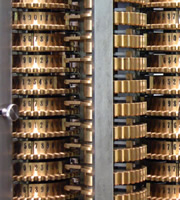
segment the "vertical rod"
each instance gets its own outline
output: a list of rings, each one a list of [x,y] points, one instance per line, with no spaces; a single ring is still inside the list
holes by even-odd
[[[94,179],[94,200],[114,200],[113,194],[114,196],[113,188],[114,184],[113,175],[113,0],[94,0],[93,11],[93,48],[94,46],[93,54],[94,76],[93,74],[94,93],[93,97],[94,109],[94,160],[94,170],[95,174]]]
[[[11,19],[12,15],[11,0],[0,0],[0,108],[6,108],[11,102],[12,98],[11,94],[12,90],[11,85],[12,85],[11,64],[11,34]],[[0,200],[12,200],[12,148],[11,127],[11,122],[6,118],[4,118],[0,117]]]

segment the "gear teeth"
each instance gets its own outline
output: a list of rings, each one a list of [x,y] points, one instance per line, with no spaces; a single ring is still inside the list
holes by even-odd
[[[147,168],[145,167],[140,168],[142,169],[129,170],[121,172],[114,172],[115,185],[121,185],[134,184],[142,182],[146,180],[147,176]]]
[[[142,145],[142,146],[130,148],[126,148],[116,149],[114,151],[115,158],[114,162],[116,163],[121,162],[132,162],[145,159],[146,157],[147,151],[147,147],[146,145]]]

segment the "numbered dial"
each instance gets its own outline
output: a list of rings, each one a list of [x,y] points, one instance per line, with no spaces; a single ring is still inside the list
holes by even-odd
[[[77,89],[76,87],[72,88],[68,87],[69,86],[64,83],[64,78],[60,77],[52,76],[44,77],[46,76],[40,77],[31,76],[27,77],[14,77],[13,80],[13,91],[12,89],[13,94],[35,95],[39,94],[37,95],[58,94],[68,94],[77,93]]]
[[[40,77],[36,76],[30,76],[26,77],[14,77],[13,80],[13,89],[26,89],[33,90],[40,89],[55,89],[59,88],[64,87],[64,78],[55,76],[56,77],[49,76],[43,77],[45,76]]]
[[[64,190],[65,185],[68,184],[68,181],[62,181],[58,183],[36,184],[19,184],[15,185],[14,190],[14,198],[18,199],[25,198],[30,199],[34,198],[38,198],[45,199],[52,198],[53,200],[57,198],[60,199],[73,199],[74,195],[66,195],[65,191]]]
[[[168,138],[175,139],[180,137],[179,133],[180,121],[178,120],[149,120],[148,123],[148,130],[147,137],[154,138]]]
[[[76,30],[79,28],[72,23],[72,26],[70,22],[65,20],[67,14],[63,13],[43,12],[22,12],[18,11],[13,13],[13,29],[33,30]]]
[[[78,10],[79,8],[79,6],[77,5],[75,5],[70,2],[64,1],[65,0],[59,1],[57,0],[56,2],[54,1],[48,0],[50,1],[44,0],[39,0],[35,1],[37,0],[30,1],[32,0],[25,1],[27,0],[22,0],[16,1],[14,0],[12,4],[12,7],[15,8],[19,8],[36,9],[53,9],[57,10],[58,9],[62,10],[69,9],[74,10]]]
[[[14,99],[14,101],[19,107],[20,112],[20,116],[54,116],[75,114],[78,113],[77,110],[73,109],[67,110],[64,105],[64,99],[62,98],[25,98],[22,98],[18,99]]]
[[[25,3],[65,3],[68,1],[66,0],[13,0],[13,4],[14,2]]]
[[[70,152],[65,152],[64,145],[64,144],[66,141],[67,140],[51,140],[47,141],[28,141],[14,142],[13,145],[13,154],[14,159],[33,160],[49,159],[62,158],[70,157],[74,155],[75,157],[75,155],[72,151]]]
[[[180,56],[178,55],[152,55],[154,56],[149,56],[147,60],[148,64],[148,67],[146,69],[147,72],[158,72],[171,73],[175,73],[180,71],[179,64],[180,66]]]
[[[79,64],[77,63],[67,63],[66,65],[66,60],[71,58],[66,58],[66,54],[64,53],[58,53],[60,54],[50,55],[13,55],[13,72],[20,73],[62,73],[59,75],[64,75],[64,73],[74,72],[78,72],[78,68]]]
[[[148,151],[147,158],[151,159],[164,160],[178,160],[179,158],[180,146],[180,142],[162,141],[155,140],[152,140],[148,141]]]
[[[180,28],[179,23],[179,11],[163,11],[161,12],[150,12],[148,15],[148,23],[147,28],[151,28],[153,29],[157,28],[166,29],[178,29]]]
[[[39,181],[49,181],[60,180],[70,178],[76,175],[75,173],[67,173],[68,171],[64,169],[65,165],[68,162],[66,161],[60,161],[58,162],[46,162],[20,163],[15,164],[14,167],[13,177],[14,181],[32,181],[30,182]]]
[[[152,94],[156,93],[157,95],[157,93],[162,94],[178,94],[180,91],[179,92],[180,87],[179,89],[180,78],[176,76],[164,76],[158,77],[160,76],[156,76],[154,77],[150,77],[150,89],[147,90],[147,93],[152,93]]]
[[[179,105],[180,99],[178,98],[151,98],[149,101],[148,105],[149,105],[147,113],[147,115],[156,116],[178,116],[179,110]]]
[[[179,197],[180,190],[180,186],[178,185],[162,184],[157,184],[151,183],[150,185],[150,189],[151,193],[150,194],[152,199],[156,199],[155,200],[160,198],[165,199],[171,200],[176,199],[180,198]]]
[[[149,172],[147,178],[148,180],[155,181],[160,182],[158,181],[167,182],[179,182],[180,179],[179,174],[179,164],[173,163],[155,162],[150,162],[148,165]]]
[[[68,130],[66,130],[66,119],[48,119],[46,120],[20,120],[15,123],[13,127],[13,137],[18,138],[51,138],[56,137],[73,136],[77,136],[79,132],[78,129],[79,128],[71,128]]]
[[[151,34],[148,34],[147,37],[147,45],[146,49],[148,50],[161,51],[178,51],[180,50],[179,45],[180,45],[179,41],[180,35],[179,33],[155,33]]]
[[[69,45],[64,42],[64,34],[62,33],[54,33],[50,34],[44,33],[24,33],[20,34],[18,33],[14,33],[13,36],[13,47],[12,47],[14,51],[37,51],[70,51],[74,50],[75,45],[74,43],[69,44]]]

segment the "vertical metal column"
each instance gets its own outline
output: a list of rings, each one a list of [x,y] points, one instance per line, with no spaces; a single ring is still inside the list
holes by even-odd
[[[94,195],[95,200],[113,200],[113,187],[114,183],[113,178],[113,0],[94,0],[93,11],[93,44],[94,48],[93,55],[94,75],[93,79],[94,87],[94,97],[93,101],[94,105],[94,157],[94,168],[95,172],[94,181]]]
[[[11,85],[12,81],[11,72],[11,11],[11,0],[0,0],[0,109],[2,108],[6,108],[11,102],[12,97],[11,96]],[[11,122],[6,118],[0,117],[0,200],[8,200],[12,199],[12,150],[11,145],[12,147],[11,128]]]

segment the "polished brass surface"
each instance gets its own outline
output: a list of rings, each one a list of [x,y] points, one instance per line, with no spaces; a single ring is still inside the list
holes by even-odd
[[[137,124],[139,125],[123,126],[114,126],[114,138],[115,140],[132,139],[141,138],[146,136],[147,132],[147,124]]]
[[[115,194],[114,199],[117,200],[126,200],[124,199],[132,200],[136,199],[137,200],[143,200],[147,198],[147,189],[143,188],[145,189],[134,191],[135,192],[131,192],[127,193],[129,192],[123,194],[121,191],[119,194]]]
[[[179,12],[177,11],[164,11],[160,12],[151,12],[148,16],[148,21],[147,28],[154,29],[167,29],[174,30],[172,29],[176,30],[180,28],[179,21]]]
[[[149,141],[148,142],[148,152],[147,157],[148,159],[163,160],[179,160],[179,149],[180,143],[175,141],[165,141],[151,140]]]
[[[118,58],[114,58],[114,70],[117,71],[142,71],[146,70],[147,66],[147,58],[139,57],[122,57],[124,58],[119,57]]]
[[[115,76],[114,87],[114,118],[116,116],[114,130],[115,148],[114,160],[116,163],[114,169],[120,175],[117,180],[115,175],[115,184],[120,186],[115,188],[115,199],[120,200],[137,200],[141,199],[146,200],[172,200],[179,199],[179,184],[180,180],[179,171],[179,163],[180,157],[179,149],[180,145],[179,140],[179,107],[180,103],[179,94],[179,83],[180,61],[178,53],[180,50],[179,37],[180,39],[179,31],[180,27],[179,22],[179,14],[180,2],[176,1],[158,0],[148,0],[144,1],[130,0],[114,0],[115,4],[114,17],[114,57],[114,72]],[[142,165],[146,165],[147,172],[147,176],[136,182],[139,176],[131,171],[143,169]],[[143,109],[139,109],[135,108],[135,102],[139,104],[147,102],[147,112]],[[140,83],[145,76],[147,79],[147,90]],[[143,144],[147,144],[145,153],[139,153],[140,148],[142,148]],[[144,186],[143,181],[146,181],[146,191],[142,190]],[[119,155],[115,156],[118,148]],[[145,163],[140,160],[146,159]],[[144,136],[147,139],[141,140]],[[145,193],[138,193],[139,190]],[[125,153],[125,149],[130,151]],[[138,192],[136,187],[138,182]],[[132,151],[134,155],[130,156]],[[136,149],[138,153],[135,155]],[[120,198],[116,198],[118,194]]]
[[[36,132],[38,133],[53,132],[66,130],[65,123],[66,123],[66,119],[39,119],[33,120],[27,119],[29,120],[20,120],[15,123],[14,130],[17,132],[22,132],[27,133],[27,132],[31,133]]]
[[[114,0],[114,2],[118,2],[129,3],[133,3],[143,5],[145,5],[146,2],[148,2],[148,0]]]
[[[150,162],[149,165],[149,172],[147,178],[147,180],[159,182],[159,181],[164,182],[179,182],[180,178],[179,173],[179,164],[173,163],[155,162]]]
[[[80,79],[76,80],[78,79],[72,80],[74,79],[69,80],[65,80],[65,83],[68,84],[82,84],[83,94],[85,98],[92,98],[93,94],[93,90],[92,77],[88,78],[90,77],[87,78],[83,80],[78,80]]]
[[[114,24],[117,25],[127,25],[136,26],[140,26],[142,27],[147,25],[147,14],[143,13],[135,12],[114,12]]]
[[[81,84],[83,90],[83,94],[85,98],[92,98],[93,94],[93,88],[92,79],[91,77],[89,78],[90,77],[87,78],[82,80],[78,79],[78,80],[76,79],[72,80],[74,79],[65,80],[65,83],[69,85],[70,84]]]
[[[68,192],[73,191],[77,191],[81,192],[82,196],[83,195],[85,200],[93,200],[93,190],[90,188],[83,188],[79,186],[66,185],[65,188],[66,191]]]
[[[154,1],[150,0],[150,2],[149,0],[145,6],[147,7],[151,7],[166,8],[180,8],[180,5],[178,1],[174,0],[167,1],[165,0],[156,0]]]
[[[70,25],[70,22],[66,22],[65,19],[66,14],[64,13],[43,12],[23,12],[17,11],[19,12],[14,12],[13,19],[13,23],[12,27],[13,29],[30,30],[71,30],[77,30],[78,28],[78,27],[74,25]]]
[[[179,55],[171,55],[165,54],[167,55],[157,55],[149,56],[147,60],[148,60],[148,67],[146,69],[147,72],[155,72],[172,73],[179,73],[180,70],[179,65]]]
[[[64,0],[13,0],[13,2],[26,3],[64,3],[68,1]]]
[[[29,90],[38,89],[57,89],[59,85],[59,87],[65,86],[64,85],[64,81],[62,77],[57,77],[47,76],[48,77],[41,76],[43,77],[35,76],[30,76],[26,77],[14,77],[13,80],[13,89],[31,89]]]
[[[61,75],[65,75],[66,73],[77,72],[79,71],[78,67],[78,63],[73,63],[73,67],[72,64],[69,64],[69,66],[66,66],[66,60],[72,58],[67,58],[65,53],[57,53],[59,54],[49,55],[13,55],[13,67],[12,71],[16,73],[34,73],[32,74],[39,73],[60,73]]]
[[[131,162],[139,160],[142,160],[146,158],[147,150],[147,146],[145,145],[143,145],[141,146],[129,148],[115,148],[114,153],[114,162],[118,163],[119,162]]]
[[[83,102],[77,101],[66,101],[64,102],[66,106],[74,105],[78,105],[80,106],[82,111],[84,115],[84,119],[87,120],[93,120],[93,112],[92,101],[83,101],[85,102],[81,101]]]
[[[163,119],[165,120],[151,120],[147,123],[149,124],[148,129],[147,137],[152,138],[162,138],[171,139],[175,139],[180,137],[179,130],[180,121],[178,120],[167,120]]]
[[[45,119],[39,120],[35,119],[37,120],[21,120],[17,121],[14,125],[14,129],[12,135],[15,138],[49,138],[60,137],[77,136],[79,135],[79,131],[78,128],[74,128],[69,130],[66,130],[66,119],[51,119],[43,120]]]
[[[88,187],[93,187],[93,174],[85,173],[84,174],[84,185]]]
[[[114,115],[115,117],[122,116],[136,116],[145,115],[147,111],[147,102],[140,102],[136,103],[118,103],[114,104],[114,112],[115,110]]]
[[[76,173],[66,173],[69,172],[65,170],[64,167],[64,165],[68,162],[62,161],[58,161],[56,162],[36,162],[30,163],[32,162],[26,163],[18,163],[14,164],[13,180],[16,181],[28,181],[33,182],[48,181],[61,180],[75,177],[78,174]]]
[[[147,168],[145,167],[141,167],[143,168],[137,169],[124,171],[120,172],[122,171],[115,171],[114,174],[115,182],[114,180],[116,186],[117,185],[121,185],[134,184],[145,181],[146,180],[147,172]]]
[[[19,107],[20,112],[19,112],[21,116],[51,116],[66,115],[73,114],[77,113],[77,110],[70,109],[72,110],[65,109],[63,99],[61,100],[58,98],[22,98],[20,99],[14,99],[14,101]]]
[[[39,52],[48,51],[72,51],[76,49],[74,44],[73,46],[72,43],[68,45],[64,42],[64,36],[66,36],[62,33],[51,33],[53,34],[45,33],[24,33],[20,34],[18,33],[14,33],[13,36],[13,44],[12,49],[15,51],[27,51],[34,52],[41,51]]]
[[[34,112],[41,113],[49,113],[49,115],[54,115],[62,113],[62,115],[67,114],[65,113],[70,113],[70,111],[66,111],[64,110],[65,108],[63,101],[63,98],[62,101],[58,98],[22,98],[20,99],[14,99],[14,102],[19,106],[20,114],[20,115],[24,115],[29,112],[29,114]]]
[[[179,84],[180,78],[176,76],[160,76],[162,77],[157,76],[155,77],[150,77],[150,84],[149,84],[150,86],[148,90],[147,89],[147,93],[156,94],[178,94],[180,93],[179,88]]]
[[[149,104],[148,108],[147,115],[154,116],[178,116],[179,108],[179,101],[180,99],[178,98],[151,98]]]
[[[66,151],[65,153],[63,145],[66,140],[50,140],[48,141],[27,141],[19,142],[21,141],[15,142],[13,144],[13,155],[14,159],[31,160],[51,159],[66,158],[71,157],[77,155],[76,153],[71,151],[71,152]]]
[[[14,103],[18,104],[20,111],[20,119],[14,123],[12,137],[13,135],[13,173],[14,189],[13,200],[20,200],[41,199],[53,200],[57,199],[64,200],[74,199],[80,196],[78,192],[67,193],[64,189],[66,185],[74,184],[78,184],[79,180],[80,171],[72,166],[79,164],[79,158],[80,148],[78,148],[80,125],[73,124],[69,127],[68,123],[79,122],[79,108],[74,105],[65,106],[65,101],[74,101],[79,93],[79,85],[65,82],[72,78],[78,79],[80,71],[80,63],[73,60],[79,59],[79,43],[75,40],[65,40],[65,37],[72,37],[79,34],[79,18],[74,16],[80,16],[80,20],[92,22],[90,13],[79,15],[79,3],[71,0],[13,0],[12,4],[13,10],[12,28],[13,30],[12,40],[13,60],[13,85],[12,90]],[[90,70],[92,63],[92,59],[86,58],[80,62],[85,62]],[[87,7],[91,6],[91,1],[86,1]],[[66,148],[67,144],[71,144],[71,148]],[[88,177],[86,183],[89,184],[90,180]],[[66,165],[72,167],[67,170]],[[87,172],[88,176],[91,173]]]
[[[180,50],[179,43],[179,33],[157,33],[153,34],[149,33],[151,34],[147,34],[147,45],[146,50],[161,51],[178,51]]]
[[[84,8],[87,9],[92,9],[93,7],[93,0],[84,0]]]
[[[94,135],[92,124],[93,123],[88,121],[84,123],[76,122],[66,122],[66,126],[67,128],[72,127],[80,127],[83,131],[84,133],[83,138],[84,142],[88,142],[92,143],[93,139],[93,133]]]
[[[172,200],[179,199],[179,192],[180,188],[179,185],[162,184],[159,184],[151,183],[150,188],[151,193],[151,197],[147,198],[149,199],[156,200],[160,199],[163,200]]]
[[[87,57],[79,58],[68,58],[66,59],[66,63],[83,63],[83,71],[85,75],[89,75],[89,76],[93,74],[92,58],[92,56],[85,56]]]
[[[63,77],[51,76],[30,76],[26,77],[14,77],[13,80],[13,88],[12,93],[15,94],[23,94],[35,95],[60,94],[67,94],[76,93],[79,91],[75,88],[71,88],[64,84],[65,79]]]
[[[65,37],[65,39],[63,39],[67,42],[74,41],[83,41],[84,51],[86,53],[92,53],[93,46],[92,43],[92,33],[87,33],[87,34],[80,36],[73,36]]]
[[[67,194],[64,191],[64,186],[68,183],[67,181],[63,181],[63,182],[56,183],[38,184],[28,184],[30,185],[24,184],[19,184],[15,186],[14,191],[14,196],[13,200],[18,200],[25,198],[29,200],[33,198],[49,199],[49,198],[53,199],[53,200],[58,198],[59,199],[74,199],[75,195]]]
[[[147,89],[147,81],[145,80],[125,80],[121,81],[117,80],[115,81],[114,82],[114,92],[115,94],[122,93],[145,93]]]
[[[89,32],[91,32],[93,27],[92,24],[92,10],[89,10],[79,15],[70,15],[66,16],[66,20],[68,21],[69,20],[82,20],[84,23],[84,28],[83,26],[84,31]]]
[[[19,1],[13,0],[12,5],[12,7],[16,8],[20,8],[35,9],[61,9],[59,10],[64,9],[72,9],[76,10],[80,8],[76,5],[72,4],[72,2],[68,2],[67,4],[67,1],[61,0],[54,1],[48,0],[50,1],[44,0],[17,0]]]
[[[117,48],[130,48],[141,49],[146,47],[147,39],[145,36],[146,35],[114,35],[114,47]]]
[[[140,74],[145,72],[148,65],[147,58],[145,53],[147,44],[147,34],[144,34],[147,26],[147,19],[148,13],[143,8],[147,1],[135,0],[115,0],[114,23],[114,53],[114,118],[115,116],[114,125],[114,163],[115,161],[114,170],[114,183],[115,187],[114,200],[147,200],[148,193],[144,183],[147,177],[147,168],[144,164],[144,160],[147,156],[147,145],[144,145],[142,138],[146,137],[147,133],[147,125],[144,116],[146,116],[147,108],[147,102],[144,95],[147,91],[148,82],[144,79],[147,76]]]

